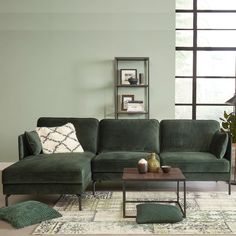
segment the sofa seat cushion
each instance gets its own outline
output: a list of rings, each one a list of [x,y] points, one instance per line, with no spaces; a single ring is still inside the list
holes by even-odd
[[[229,172],[230,166],[230,164],[228,160],[224,159],[225,158],[221,159],[216,158],[213,154],[205,152],[162,152],[164,153],[160,153],[161,164],[164,165],[169,165],[173,167],[177,167],[181,169],[182,171],[187,173],[190,172],[200,173],[203,172]]]
[[[101,153],[95,157],[92,161],[92,171],[95,172],[113,172],[118,173],[123,172],[124,167],[125,168],[132,167],[137,167],[137,164],[140,159],[145,158],[149,155],[150,155],[150,153],[144,152],[103,152],[105,153]]]
[[[42,154],[35,156],[30,156],[22,160],[17,162],[3,170],[2,175],[3,180],[3,184],[8,184],[41,183],[39,184],[48,183],[84,183],[84,181],[91,177],[91,160],[95,154],[88,152],[83,153],[68,153],[46,154]]]

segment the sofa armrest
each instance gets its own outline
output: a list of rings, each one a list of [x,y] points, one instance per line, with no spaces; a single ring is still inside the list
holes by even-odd
[[[19,156],[19,160],[21,160],[27,156],[31,155],[30,154],[30,152],[27,145],[27,142],[26,138],[24,134],[20,135],[18,137],[18,148]]]
[[[228,141],[227,148],[225,154],[223,158],[224,158],[230,161],[230,164],[231,162],[232,157],[231,159],[232,151],[232,139],[230,135],[228,133]]]

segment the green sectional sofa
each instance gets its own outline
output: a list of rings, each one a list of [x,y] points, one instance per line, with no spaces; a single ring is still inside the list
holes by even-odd
[[[80,208],[81,210],[81,193],[86,190],[89,183],[93,182],[93,189],[95,193],[95,185],[96,181],[114,180],[121,180],[123,168],[128,167],[136,167],[137,163],[141,158],[145,158],[152,152],[158,153],[162,165],[169,165],[180,168],[188,180],[219,181],[227,181],[229,184],[229,195],[231,190],[230,185],[231,147],[231,142],[227,136],[222,145],[222,134],[219,133],[220,126],[218,122],[213,120],[164,120],[160,122],[154,119],[104,119],[100,121],[93,118],[65,118],[43,117],[38,120],[37,127],[51,127],[60,126],[70,122],[75,126],[77,136],[85,152],[81,153],[65,153],[32,155],[24,133],[18,137],[19,147],[19,161],[3,170],[2,174],[3,192],[6,196],[6,206],[8,203],[8,197],[13,194],[30,194],[34,193],[43,194],[76,194],[79,198]]]

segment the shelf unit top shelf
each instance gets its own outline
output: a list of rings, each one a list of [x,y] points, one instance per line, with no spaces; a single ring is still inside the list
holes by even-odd
[[[120,61],[148,61],[149,59],[149,57],[115,57],[115,60]]]

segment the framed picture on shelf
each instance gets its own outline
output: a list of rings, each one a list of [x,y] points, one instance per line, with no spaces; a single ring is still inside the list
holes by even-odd
[[[137,69],[121,69],[120,72],[120,84],[123,85],[130,85],[129,81],[127,80],[131,77],[135,79],[137,78]]]
[[[134,95],[121,95],[121,110],[123,111],[127,111],[128,105],[128,104],[130,101],[134,101]]]

